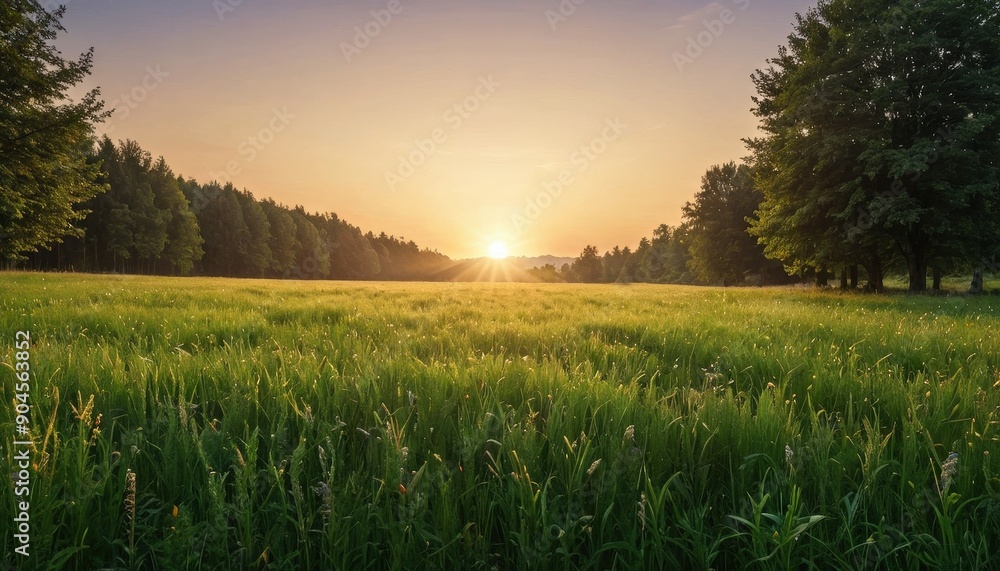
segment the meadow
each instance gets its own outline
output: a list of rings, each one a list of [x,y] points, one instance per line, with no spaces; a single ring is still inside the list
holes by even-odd
[[[29,569],[978,569],[1000,566],[1000,297],[862,295],[802,288],[727,289],[642,285],[453,284],[303,282],[5,273],[0,274],[0,438],[4,473],[18,473],[12,438],[31,438],[30,558],[15,554],[15,485],[0,486],[0,566]],[[30,331],[30,434],[16,437],[16,331]]]

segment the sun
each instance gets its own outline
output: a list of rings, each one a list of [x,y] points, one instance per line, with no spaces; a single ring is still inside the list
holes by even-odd
[[[509,250],[505,242],[501,241],[495,241],[490,244],[489,249],[489,257],[496,259],[503,259],[509,256]]]

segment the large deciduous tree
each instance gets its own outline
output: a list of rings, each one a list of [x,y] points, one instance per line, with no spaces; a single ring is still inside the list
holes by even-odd
[[[708,283],[720,283],[724,285],[736,285],[746,283],[751,276],[756,276],[760,282],[780,279],[783,275],[781,268],[765,258],[762,248],[748,232],[747,218],[753,215],[763,196],[754,186],[752,171],[747,165],[731,163],[711,167],[702,178],[701,191],[696,194],[694,203],[687,203],[682,211],[689,226],[689,251],[692,259],[687,264],[701,280]]]
[[[822,271],[842,262],[863,263],[878,286],[890,244],[907,265],[910,290],[926,290],[928,263],[945,264],[987,256],[996,239],[1000,170],[1000,3],[995,0],[825,0],[799,18],[787,47],[752,77],[757,89],[754,112],[761,120],[764,137],[748,141],[764,200],[751,230],[766,247],[766,253],[794,270],[809,267]]]
[[[75,60],[65,60],[53,44],[58,33],[66,30],[59,24],[65,8],[49,12],[33,0],[8,0],[0,4],[0,261],[10,262],[22,259],[25,252],[33,252],[68,235],[80,233],[72,224],[87,214],[74,206],[91,198],[103,188],[95,183],[100,166],[86,159],[92,147],[92,124],[106,117],[98,90],[94,89],[75,102],[67,98],[67,90],[81,82],[90,73],[93,51],[88,51]]]

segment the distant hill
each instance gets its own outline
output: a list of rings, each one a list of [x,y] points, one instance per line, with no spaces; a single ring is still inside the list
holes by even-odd
[[[512,256],[505,259],[503,261],[514,267],[522,270],[526,270],[534,268],[539,268],[548,264],[552,264],[556,269],[560,269],[563,264],[572,264],[575,258],[567,257],[561,257],[549,255],[544,255],[535,257],[521,256]],[[459,262],[484,261],[496,261],[490,258],[475,258],[471,259],[459,260]]]
[[[538,282],[539,280],[530,274],[511,259],[476,258],[457,261],[438,271],[432,273],[427,276],[428,281],[473,282]]]
[[[576,258],[568,257],[561,257],[549,255],[532,257],[512,257],[507,259],[516,264],[523,269],[538,268],[551,263],[556,269],[560,269],[565,264],[572,264]]]

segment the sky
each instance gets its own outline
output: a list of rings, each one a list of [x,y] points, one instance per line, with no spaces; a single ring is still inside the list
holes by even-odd
[[[312,211],[333,212],[365,231],[385,231],[456,258],[485,256],[494,242],[506,242],[512,255],[576,256],[589,243],[604,251],[616,245],[634,247],[660,224],[679,224],[684,203],[693,199],[706,169],[747,155],[741,139],[756,135],[751,74],[773,56],[792,30],[795,13],[808,11],[814,0],[352,0],[62,0],[68,7],[58,45],[67,58],[94,47],[94,67],[83,88],[99,87],[114,116],[97,130],[115,140],[133,139],[188,179],[229,181],[255,195]]]

